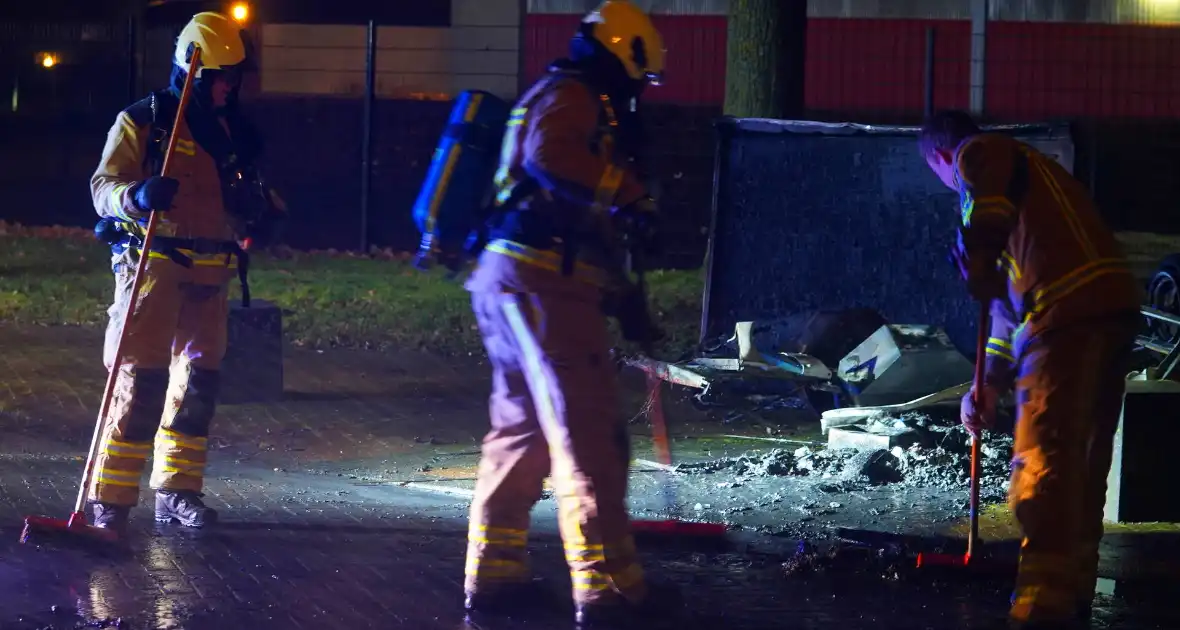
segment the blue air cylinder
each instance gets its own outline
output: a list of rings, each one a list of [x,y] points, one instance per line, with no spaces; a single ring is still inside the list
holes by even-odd
[[[501,144],[511,106],[507,101],[485,91],[464,91],[456,99],[447,126],[434,153],[428,173],[413,209],[413,217],[423,237],[415,264],[422,269],[428,268],[435,259],[443,260],[451,268],[461,256],[463,244],[481,210],[489,198],[493,177],[498,164]]]

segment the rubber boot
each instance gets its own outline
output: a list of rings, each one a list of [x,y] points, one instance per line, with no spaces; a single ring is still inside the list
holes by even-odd
[[[553,595],[545,588],[542,580],[534,579],[526,582],[508,583],[485,591],[465,593],[464,610],[469,616],[498,616],[536,610],[549,607],[553,604]]]
[[[677,617],[682,613],[684,605],[683,598],[678,588],[671,585],[648,584],[648,595],[641,602],[633,603],[619,596],[609,602],[592,604],[580,604],[575,607],[575,623],[579,629],[590,629],[619,630],[647,628],[656,620],[664,622]]]
[[[155,518],[158,523],[170,523],[177,522],[187,527],[200,528],[213,524],[217,521],[217,512],[211,508],[207,507],[201,500],[202,494],[190,491],[179,491],[157,490],[156,497]]]
[[[129,516],[132,507],[95,502],[91,504],[93,519],[93,526],[114,531],[121,538],[126,535]]]

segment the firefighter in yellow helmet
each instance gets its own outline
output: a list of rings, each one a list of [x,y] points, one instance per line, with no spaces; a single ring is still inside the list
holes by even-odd
[[[282,202],[263,184],[254,165],[260,146],[254,131],[238,112],[238,92],[251,54],[242,28],[223,15],[208,12],[195,15],[178,37],[170,88],[156,92],[118,114],[90,184],[94,205],[101,219],[95,231],[112,246],[115,287],[104,351],[104,362],[111,370],[124,318],[132,315],[112,403],[105,425],[89,496],[96,526],[124,531],[130,508],[137,503],[141,478],[149,455],[154,457],[150,486],[156,490],[156,520],[200,528],[216,520],[216,513],[201,502],[209,430],[220,386],[219,369],[226,347],[228,284],[245,269],[246,255],[240,244],[248,239],[263,240],[282,213]],[[202,51],[191,100],[180,128],[171,130],[192,52],[198,45]],[[137,262],[143,254],[149,257],[137,305],[129,305],[132,280]],[[142,251],[143,231],[151,211],[162,213],[151,252]],[[172,132],[178,135],[169,176],[160,175],[165,147]]]
[[[471,508],[465,587],[468,614],[497,614],[544,600],[530,578],[526,552],[530,508],[541,498],[543,480],[551,474],[579,625],[594,626],[641,620],[649,613],[668,615],[679,602],[675,591],[646,584],[630,531],[626,503],[630,442],[620,408],[604,303],[608,303],[628,338],[642,342],[653,330],[642,299],[622,268],[620,238],[650,245],[657,211],[631,160],[639,147],[637,100],[647,85],[657,83],[664,68],[664,42],[647,15],[629,2],[611,0],[585,16],[567,58],[554,63],[547,74],[520,99],[511,113],[496,179],[498,197],[486,244],[467,286],[493,370],[493,390],[490,401],[491,430],[484,439],[477,486]]]

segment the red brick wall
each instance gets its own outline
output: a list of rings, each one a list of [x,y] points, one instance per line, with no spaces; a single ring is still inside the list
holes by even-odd
[[[1180,28],[1123,25],[1032,22],[993,22],[988,25],[986,110],[993,119],[1017,121],[1065,117],[1180,117]],[[858,116],[915,116],[922,110],[926,28],[936,28],[936,107],[966,107],[969,90],[970,27],[966,21],[925,20],[813,19],[808,24],[806,95],[808,110]],[[715,106],[723,101],[726,35],[724,16],[671,16],[654,17],[670,52],[666,85],[650,92],[650,100],[673,104]],[[525,78],[532,81],[551,59],[562,56],[579,15],[529,14],[525,21]]]

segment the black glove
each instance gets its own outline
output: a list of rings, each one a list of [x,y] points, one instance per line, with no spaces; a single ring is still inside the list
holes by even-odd
[[[179,181],[170,177],[152,176],[141,182],[135,184],[131,192],[133,204],[142,212],[158,211],[162,212],[170,210],[179,187]]]
[[[650,318],[646,296],[637,286],[632,285],[606,295],[604,302],[604,310],[608,316],[614,317],[618,322],[624,339],[633,343],[650,344],[658,341],[665,337],[663,333]]]
[[[660,216],[657,202],[650,197],[644,197],[617,210],[614,215],[615,228],[621,236],[627,248],[633,251],[638,250],[651,256],[658,255],[661,248],[659,240]]]

